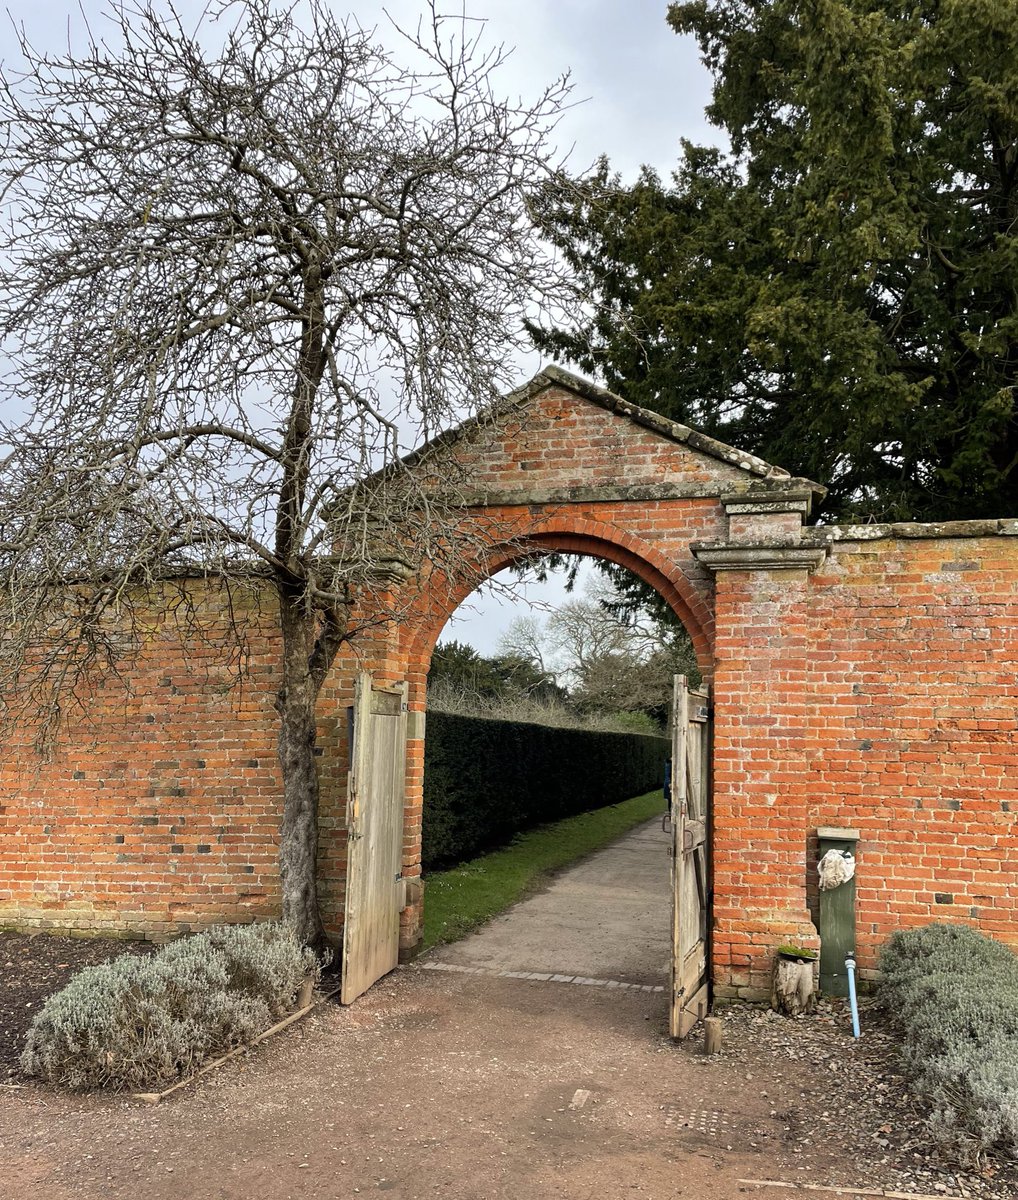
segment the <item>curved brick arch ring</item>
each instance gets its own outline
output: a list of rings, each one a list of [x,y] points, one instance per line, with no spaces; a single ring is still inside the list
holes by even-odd
[[[585,517],[580,520],[560,517],[540,521],[510,547],[493,549],[484,566],[488,578],[537,550],[555,551],[605,559],[626,568],[657,591],[677,615],[690,636],[701,674],[708,680],[713,674],[713,616],[706,602],[695,590],[680,568],[645,541],[614,526]],[[476,582],[449,586],[443,603],[433,605],[431,619],[422,623],[408,648],[408,658],[426,673],[433,649],[450,616],[476,587]],[[428,590],[435,588],[439,581],[432,580]]]

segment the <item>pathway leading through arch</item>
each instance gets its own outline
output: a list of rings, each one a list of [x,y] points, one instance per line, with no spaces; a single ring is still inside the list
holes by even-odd
[[[463,940],[437,949],[422,964],[428,969],[529,978],[591,986],[663,992],[667,983],[670,951],[669,834],[664,831],[659,817],[622,836],[618,841],[560,873],[541,889]]]

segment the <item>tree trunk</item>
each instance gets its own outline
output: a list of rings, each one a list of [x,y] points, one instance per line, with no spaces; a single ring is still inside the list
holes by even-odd
[[[814,962],[785,958],[779,955],[776,959],[771,1001],[771,1006],[774,1010],[793,1017],[811,1011],[815,1006],[816,1000],[814,982]]]
[[[301,611],[295,598],[279,587],[280,621],[283,638],[283,676],[276,703],[279,715],[278,752],[282,776],[284,799],[279,854],[283,920],[292,927],[304,943],[316,949],[324,948],[325,939],[317,895],[317,870],[319,779],[316,754],[316,703],[319,687],[311,667],[309,651],[314,638],[313,618]]]

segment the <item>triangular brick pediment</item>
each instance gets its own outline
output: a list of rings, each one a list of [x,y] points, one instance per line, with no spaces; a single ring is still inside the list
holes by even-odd
[[[826,490],[811,481],[791,477],[788,471],[630,402],[576,375],[551,364],[489,411],[438,437],[407,460],[408,465],[427,462],[434,468],[437,456],[453,456],[468,487],[463,501],[473,504],[510,504],[631,499],[773,493],[811,501]]]

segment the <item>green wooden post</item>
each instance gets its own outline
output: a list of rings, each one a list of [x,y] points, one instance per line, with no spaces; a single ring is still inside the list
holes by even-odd
[[[848,980],[845,964],[845,958],[856,950],[855,916],[856,878],[854,877],[832,890],[820,892],[820,936],[821,940],[820,989],[824,994],[844,997],[848,995]],[[819,859],[832,849],[856,855],[859,831],[848,829],[824,827],[818,829]]]

